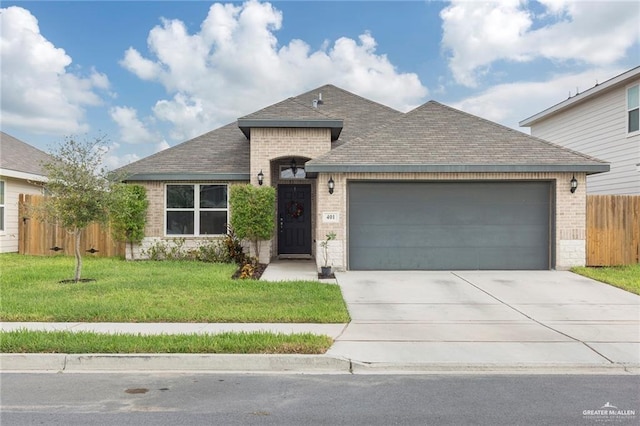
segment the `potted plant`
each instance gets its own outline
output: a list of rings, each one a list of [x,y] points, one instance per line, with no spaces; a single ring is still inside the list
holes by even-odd
[[[335,232],[331,232],[326,235],[326,239],[320,242],[320,245],[323,250],[324,266],[321,267],[321,274],[323,277],[327,277],[331,275],[331,266],[328,265],[328,260],[329,258],[328,253],[328,249],[329,241],[335,240],[336,236]]]

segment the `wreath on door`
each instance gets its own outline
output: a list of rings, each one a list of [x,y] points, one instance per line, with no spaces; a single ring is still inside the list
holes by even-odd
[[[300,217],[304,214],[304,206],[296,201],[291,201],[287,204],[286,211],[288,216],[294,219],[296,219]]]

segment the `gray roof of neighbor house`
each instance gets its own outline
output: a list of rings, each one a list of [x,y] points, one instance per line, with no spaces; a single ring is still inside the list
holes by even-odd
[[[551,116],[569,109],[586,101],[590,100],[599,95],[630,83],[631,81],[640,77],[640,65],[625,72],[592,87],[563,101],[519,122],[520,127],[530,127],[535,124],[550,117]]]
[[[32,178],[38,176],[46,176],[47,172],[41,165],[52,160],[50,155],[4,132],[0,132],[0,168],[4,171],[12,171],[36,176],[24,176],[24,178]]]
[[[289,126],[294,121],[299,121],[303,127],[312,125],[315,120],[322,122],[328,127],[341,130],[333,146],[338,146],[355,137],[372,130],[378,125],[404,114],[391,108],[359,96],[332,85],[325,85],[305,93],[285,100],[240,118],[237,122],[232,123],[120,168],[115,172],[125,174],[127,180],[207,180],[211,179],[230,180],[249,180],[250,147],[241,125],[261,120],[286,122]],[[314,108],[313,101],[321,96],[322,100]]]
[[[559,171],[595,173],[609,171],[609,165],[604,162],[533,137],[490,121],[457,110],[434,101],[430,101],[398,118],[384,124],[371,134],[348,142],[321,156],[306,163],[305,168],[308,173],[327,172],[543,172]]]

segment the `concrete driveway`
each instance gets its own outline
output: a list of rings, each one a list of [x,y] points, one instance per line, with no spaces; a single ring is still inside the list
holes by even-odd
[[[373,365],[453,365],[519,367],[523,366],[596,367],[620,367],[632,370],[640,367],[640,297],[624,291],[569,272],[554,271],[369,272],[350,271],[336,274],[351,316],[352,321],[327,354]]]

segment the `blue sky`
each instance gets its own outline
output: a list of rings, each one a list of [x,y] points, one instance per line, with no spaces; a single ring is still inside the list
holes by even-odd
[[[0,65],[2,89],[0,124],[2,130],[47,152],[67,135],[107,136],[110,150],[105,161],[111,169],[175,145],[284,98],[330,83],[405,112],[432,99],[517,129],[517,122],[567,98],[640,64],[640,3],[633,1],[506,0],[498,2],[470,1],[372,1],[182,2],[160,1],[117,2],[103,1],[3,1],[0,17],[1,29]]]

